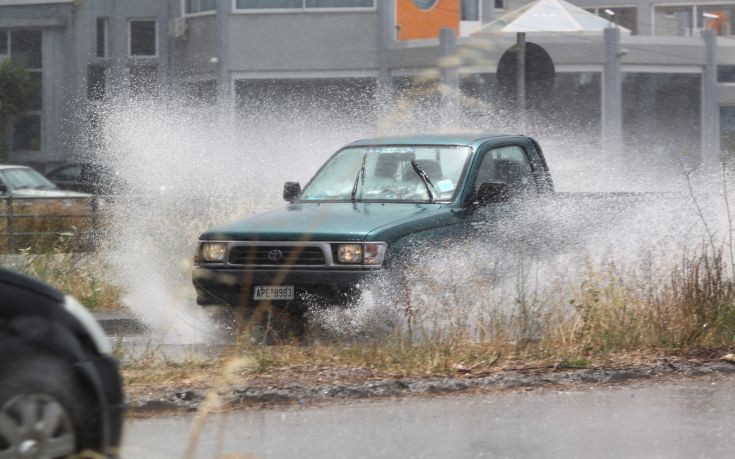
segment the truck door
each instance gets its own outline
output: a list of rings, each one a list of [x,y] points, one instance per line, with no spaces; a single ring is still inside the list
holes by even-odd
[[[473,189],[476,193],[482,183],[501,183],[507,187],[508,201],[494,202],[479,205],[469,218],[472,233],[489,234],[500,230],[499,225],[507,230],[507,225],[513,225],[512,217],[515,210],[524,202],[539,194],[538,188],[527,152],[521,145],[515,144],[490,148],[479,160],[479,164],[474,174]]]

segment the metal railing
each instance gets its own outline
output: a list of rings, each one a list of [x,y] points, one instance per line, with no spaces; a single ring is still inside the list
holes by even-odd
[[[78,251],[87,251],[93,249],[95,234],[98,230],[99,204],[96,197],[17,197],[10,196],[0,196],[0,245],[0,251],[7,253],[15,253],[22,249],[34,252],[50,251],[62,245],[65,250]]]

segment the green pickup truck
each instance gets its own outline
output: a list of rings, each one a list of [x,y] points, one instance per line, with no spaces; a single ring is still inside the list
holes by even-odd
[[[266,302],[291,308],[302,308],[315,299],[338,305],[350,300],[363,282],[381,272],[401,273],[401,264],[412,246],[438,244],[443,240],[462,238],[497,208],[505,207],[514,200],[553,193],[553,185],[545,159],[537,142],[531,138],[519,135],[421,135],[360,140],[342,148],[329,159],[303,189],[296,182],[286,182],[282,196],[290,203],[284,207],[209,230],[202,234],[196,251],[193,278],[198,303],[202,305],[220,304],[250,308]]]

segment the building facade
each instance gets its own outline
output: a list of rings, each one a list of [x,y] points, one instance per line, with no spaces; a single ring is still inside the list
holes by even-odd
[[[482,26],[530,2],[521,0],[0,0],[0,59],[9,59],[28,68],[36,89],[32,110],[16,121],[6,145],[9,161],[39,164],[61,163],[94,146],[87,133],[97,122],[94,106],[112,94],[146,95],[162,87],[176,87],[199,98],[244,109],[269,99],[287,105],[297,99],[332,109],[356,112],[385,93],[403,93],[420,77],[434,75],[448,48],[439,39],[441,29],[454,30],[457,38],[448,51],[462,58],[456,65],[457,83],[463,95],[481,103],[463,108],[475,114],[498,107],[497,66],[504,52],[514,43],[514,36],[484,36]],[[629,142],[645,142],[651,129],[671,135],[674,143],[689,142],[688,151],[711,136],[705,132],[713,123],[703,121],[709,112],[707,79],[714,61],[717,81],[714,90],[718,144],[727,149],[735,149],[735,4],[730,1],[680,0],[573,0],[574,4],[610,21],[610,28],[625,27],[632,32],[621,36],[618,51],[622,93],[622,137]],[[605,37],[539,33],[528,38],[546,49],[557,67],[554,94],[544,107],[548,117],[557,117],[559,125],[581,125],[597,137],[604,123],[604,91],[609,51]],[[701,32],[708,30],[717,36],[714,51],[707,44]]]

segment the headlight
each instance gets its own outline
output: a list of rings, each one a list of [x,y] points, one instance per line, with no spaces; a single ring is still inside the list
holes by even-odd
[[[383,261],[386,249],[386,244],[382,242],[377,242],[373,243],[368,243],[364,244],[364,264],[373,265],[380,265]]]
[[[227,244],[223,242],[204,242],[201,247],[201,253],[202,261],[207,262],[220,262],[224,261]]]
[[[338,257],[338,262],[343,263],[354,264],[361,263],[362,259],[362,244],[340,244],[337,251]]]
[[[353,264],[376,265],[382,264],[386,250],[386,244],[383,242],[372,242],[363,244],[356,243],[342,244],[337,245],[337,262],[344,264]]]

